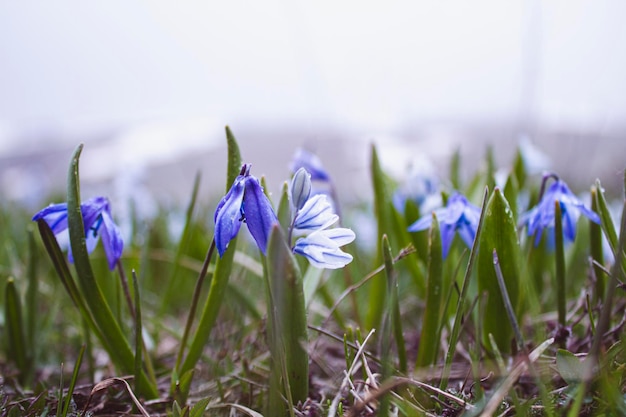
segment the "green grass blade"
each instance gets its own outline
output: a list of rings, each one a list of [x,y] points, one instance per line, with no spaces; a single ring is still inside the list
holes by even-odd
[[[565,259],[563,233],[561,207],[560,202],[555,201],[555,230],[554,228],[555,240],[556,284],[556,291],[558,318],[558,323],[561,328],[565,327],[566,321],[566,300],[565,277]],[[561,348],[565,348],[565,340],[559,340]]]
[[[382,253],[382,236],[386,234],[391,247],[404,248],[414,241],[420,241],[407,231],[408,226],[406,218],[393,206],[390,192],[391,186],[390,181],[382,169],[375,146],[372,146],[370,168],[374,192],[374,210],[377,226],[377,247],[375,261],[375,265],[383,264]],[[365,324],[369,328],[379,328],[385,306],[379,295],[383,293],[387,284],[384,275],[376,275],[368,285],[369,296],[367,307]],[[423,295],[426,287],[424,275],[415,257],[411,257],[402,262],[402,267],[407,269],[417,288],[418,294]],[[409,215],[416,214],[413,209]]]
[[[140,300],[140,292],[135,271],[133,269],[132,274],[133,286],[135,291],[134,296],[135,314],[134,318],[135,322],[134,324],[135,342],[134,346],[135,350],[134,375],[135,391],[142,392],[140,384],[141,380],[143,348],[144,344],[142,334],[142,320]]]
[[[447,387],[451,364],[456,350],[456,345],[458,340],[463,319],[463,308],[465,300],[470,284],[470,280],[476,260],[478,251],[478,243],[482,235],[484,219],[487,205],[487,199],[489,191],[485,187],[481,208],[481,213],[479,223],[473,245],[471,250],[468,264],[465,273],[462,287],[457,306],[453,327],[451,332],[443,369],[439,388],[444,391]]]
[[[443,294],[443,260],[442,243],[438,219],[433,211],[431,227],[429,233],[429,257],[428,270],[427,293],[417,358],[416,364],[416,368],[420,368],[432,365],[435,363],[439,347],[438,328],[440,327],[441,315],[441,302]]]
[[[387,234],[392,246],[397,247],[403,247],[397,243],[394,234],[393,216],[391,204],[391,198],[389,194],[389,186],[381,167],[377,152],[376,147],[372,145],[371,152],[371,174],[374,192],[374,210],[376,218],[378,230],[377,237],[377,253],[375,265],[379,265],[383,262],[382,257],[382,235]],[[368,284],[369,294],[369,308],[367,312],[366,322],[367,328],[378,328],[380,324],[384,308],[384,302],[378,294],[383,294],[386,290],[386,284],[385,276],[381,274],[373,278],[370,284]]]
[[[190,344],[189,350],[183,363],[177,371],[177,375],[182,375],[194,368],[201,355],[218,315],[220,306],[224,296],[232,269],[233,261],[236,249],[237,236],[230,242],[229,249],[225,252],[223,257],[217,259],[209,291],[196,332]],[[241,158],[239,148],[235,138],[228,126],[226,126],[226,133],[228,152],[228,158],[226,190],[227,192],[239,173],[241,166]]]
[[[288,183],[284,182],[281,190],[280,199],[278,204],[277,215],[279,222],[283,231],[287,231],[292,220],[291,215],[290,203],[288,195]],[[264,186],[265,192],[268,188]],[[292,245],[292,242],[288,242],[289,245]]]
[[[302,277],[296,261],[290,249],[285,242],[285,237],[280,227],[274,226],[269,239],[267,251],[267,277],[271,297],[268,303],[268,314],[272,321],[272,329],[274,336],[270,342],[270,351],[272,355],[273,367],[285,368],[286,372],[283,376],[284,383],[288,387],[293,404],[306,401],[308,394],[308,354],[306,347],[308,337],[304,294]]]
[[[134,372],[134,356],[129,344],[120,327],[109,305],[106,301],[97,283],[91,267],[85,240],[85,233],[81,209],[79,181],[79,160],[82,149],[82,144],[76,150],[72,158],[68,175],[68,194],[67,198],[69,235],[78,281],[87,305],[101,334],[107,336],[100,338],[113,362],[124,372],[130,373]],[[142,386],[146,387],[146,391],[141,391],[143,395],[153,398],[157,396],[157,390],[148,380],[144,373],[141,374]]]
[[[589,222],[590,248],[590,252],[591,258],[601,265],[604,265],[604,257],[602,241],[602,230],[601,226],[590,220]],[[593,300],[594,304],[603,300],[604,300],[606,284],[606,277],[601,267],[594,264],[593,268],[595,280],[595,284],[593,296]],[[597,213],[599,212],[598,205],[598,197],[597,195],[599,191],[596,186],[591,186],[591,210]]]
[[[394,266],[393,256],[387,235],[383,235],[381,245],[383,252],[382,256],[384,261],[387,286],[384,295],[384,300],[385,308],[383,313],[381,329],[379,338],[380,342],[380,350],[382,370],[381,381],[386,381],[392,377],[394,368],[392,354],[393,326],[394,322],[393,318],[395,314],[395,306],[397,303],[397,277]],[[387,414],[389,406],[389,395],[383,395],[380,401],[380,409],[383,414]]]
[[[28,359],[26,353],[28,351],[24,332],[22,308],[20,299],[13,278],[8,278],[5,289],[5,307],[6,333],[8,336],[8,357],[12,359],[20,373],[19,380],[23,383],[28,373]]]
[[[242,164],[242,160],[238,144],[236,139],[229,126],[225,126],[226,135],[228,152],[227,159],[227,174],[225,190],[228,191],[238,175],[241,169]]]
[[[86,346],[83,344],[80,350],[74,366],[72,377],[70,381],[70,385],[68,389],[67,396],[64,401],[63,408],[61,415],[62,417],[66,417],[68,414],[70,405],[72,401],[72,397],[78,378],[83,357],[85,352]]]
[[[519,245],[516,226],[509,204],[500,189],[496,188],[492,194],[487,205],[482,233],[479,241],[480,247],[478,254],[478,286],[480,293],[487,292],[488,298],[483,325],[483,340],[485,344],[489,345],[488,335],[492,333],[501,353],[509,353],[512,339],[512,326],[503,324],[502,318],[506,316],[506,308],[502,297],[493,263],[493,249],[497,250],[502,271],[514,311],[519,315],[519,305],[521,301],[519,294],[520,282]]]
[[[36,333],[38,328],[37,323],[39,305],[38,304],[38,289],[39,285],[37,274],[38,257],[36,251],[36,245],[32,228],[28,227],[28,261],[26,273],[28,283],[27,288],[25,301],[26,307],[26,313],[27,343],[34,351],[37,338]]]
[[[515,311],[511,302],[508,290],[507,289],[505,280],[500,265],[496,249],[493,249],[493,263],[501,296],[505,307],[506,312],[514,332],[516,342],[518,351],[522,351],[525,345],[521,330],[517,320]]]
[[[195,177],[191,197],[186,211],[184,227],[176,251],[172,265],[172,270],[168,282],[167,289],[163,295],[160,309],[159,316],[163,315],[172,303],[172,295],[176,293],[175,288],[179,284],[177,280],[180,268],[180,262],[182,257],[187,250],[192,232],[192,222],[198,194],[200,182],[200,173],[198,172]]]
[[[597,209],[598,209],[597,213],[600,217],[601,221],[601,227],[613,253],[615,259],[617,259],[618,237],[605,197],[603,189],[599,180],[596,180],[595,186],[598,191],[596,195]],[[626,256],[622,256],[622,269],[626,271]]]

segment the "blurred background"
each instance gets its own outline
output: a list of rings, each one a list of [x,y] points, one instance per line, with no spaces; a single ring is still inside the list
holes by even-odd
[[[129,194],[184,204],[190,193],[195,173],[201,171],[203,195],[223,193],[225,158],[224,125],[230,124],[255,175],[266,175],[275,192],[289,174],[289,159],[300,145],[316,152],[338,183],[339,192],[346,201],[367,198],[371,187],[367,173],[371,143],[376,143],[386,170],[401,179],[411,164],[429,160],[443,178],[450,154],[460,148],[467,173],[476,168],[490,143],[501,166],[509,164],[520,140],[538,153],[540,165],[553,169],[573,186],[585,189],[599,176],[606,187],[619,192],[626,159],[626,24],[626,1],[552,1],[528,0],[455,2],[451,1],[391,1],[387,2],[270,0],[262,2],[208,2],[130,1],[84,2],[66,0],[51,2],[0,2],[0,197],[38,208],[54,189],[63,192],[69,158],[78,143],[86,143],[80,162],[83,194]]]

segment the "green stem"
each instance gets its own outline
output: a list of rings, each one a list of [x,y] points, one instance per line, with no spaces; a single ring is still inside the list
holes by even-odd
[[[557,297],[558,323],[561,328],[565,327],[566,321],[566,300],[565,277],[565,263],[564,248],[561,207],[559,202],[555,201],[555,250],[556,272],[556,287]],[[565,349],[565,340],[561,340],[561,347]]]
[[[203,284],[206,277],[215,247],[215,239],[213,239],[204,261],[202,268],[197,279],[190,308],[181,342],[176,361],[176,369],[179,369],[192,325],[196,312]]]
[[[453,357],[456,350],[456,346],[459,336],[461,325],[463,321],[463,307],[468,289],[470,285],[470,278],[475,264],[478,251],[478,244],[481,235],[487,203],[487,199],[489,192],[488,188],[485,188],[482,204],[480,218],[475,237],[470,254],[469,260],[465,274],[463,284],[457,305],[456,313],[447,351],[439,388],[444,391],[447,387]]]

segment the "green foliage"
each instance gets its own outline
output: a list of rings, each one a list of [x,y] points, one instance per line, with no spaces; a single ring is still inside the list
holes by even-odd
[[[443,269],[442,246],[439,223],[434,212],[430,230],[429,237],[429,257],[428,270],[427,293],[426,302],[420,339],[420,343],[417,358],[416,367],[420,368],[432,365],[436,362],[438,349],[440,344],[439,333],[442,311],[443,287]]]
[[[480,247],[478,254],[478,287],[481,294],[486,293],[488,298],[483,323],[483,343],[488,343],[488,335],[492,334],[501,352],[510,352],[512,337],[512,328],[506,319],[507,315],[506,310],[498,284],[494,263],[493,253],[494,249],[497,251],[503,275],[513,308],[516,313],[520,313],[521,300],[519,296],[520,280],[519,247],[516,224],[510,207],[502,192],[497,187],[492,194],[487,204],[484,220],[483,230],[479,241]]]
[[[268,308],[269,332],[268,342],[271,356],[270,373],[278,373],[281,383],[278,388],[283,397],[288,399],[289,404],[296,404],[305,401],[308,396],[308,377],[309,373],[308,356],[305,346],[308,341],[305,302],[301,272],[294,257],[286,243],[285,237],[280,227],[275,226],[272,231],[268,244],[267,263]],[[278,402],[271,405],[269,409],[270,415],[281,415],[285,405]],[[275,397],[274,393],[270,393],[270,397]]]
[[[591,208],[599,214],[602,224],[579,222],[575,244],[553,243],[544,237],[538,246],[518,224],[520,215],[537,202],[539,180],[527,172],[521,153],[517,152],[504,187],[489,194],[484,185],[495,184],[496,161],[488,150],[483,170],[471,176],[461,175],[461,154],[455,152],[450,167],[451,187],[438,190],[445,198],[457,190],[476,203],[482,197],[481,216],[474,243],[469,250],[456,237],[446,259],[442,258],[441,225],[434,214],[430,231],[407,233],[407,226],[428,213],[415,201],[408,199],[403,209],[392,204],[395,182],[385,172],[374,147],[370,156],[374,214],[368,201],[343,211],[342,225],[357,230],[357,240],[346,249],[355,259],[343,272],[309,268],[306,259],[293,256],[286,234],[291,218],[286,182],[274,202],[282,229],[274,229],[264,258],[244,235],[234,239],[222,258],[212,256],[212,217],[219,195],[203,200],[199,174],[184,185],[191,191],[185,207],[161,206],[156,217],[146,220],[132,214],[132,235],[116,273],[109,272],[102,247],[87,255],[80,206],[79,147],[71,158],[67,194],[73,267],[45,221],[36,224],[40,239],[34,239],[28,213],[0,201],[0,340],[0,415],[79,415],[79,401],[90,396],[94,376],[115,373],[127,389],[119,394],[110,389],[113,382],[101,383],[93,406],[118,401],[142,412],[135,401],[145,404],[151,415],[193,416],[212,415],[310,415],[368,415],[385,410],[402,415],[624,415],[623,388],[626,384],[626,360],[623,324],[626,223],[617,224],[610,210],[612,197],[596,182],[591,188]],[[236,138],[227,126],[228,162],[225,175],[227,191],[240,171],[242,161]],[[375,232],[368,243],[355,219],[373,215]],[[74,364],[72,376],[59,369],[59,363]],[[102,354],[107,354],[113,364],[103,368]],[[133,279],[124,286],[124,271]],[[610,249],[602,250],[603,238]]]

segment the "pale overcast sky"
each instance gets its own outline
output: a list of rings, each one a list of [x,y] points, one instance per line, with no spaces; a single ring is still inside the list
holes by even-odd
[[[61,1],[47,2],[1,2],[0,11],[0,125],[4,130],[101,126],[158,118],[208,117],[219,122],[311,123],[316,122],[381,130],[434,121],[516,122],[528,119],[547,123],[603,126],[622,123],[626,118],[626,48],[622,47],[626,34],[626,1],[412,1],[400,2],[271,0],[262,2],[217,2],[117,1],[99,2]]]

